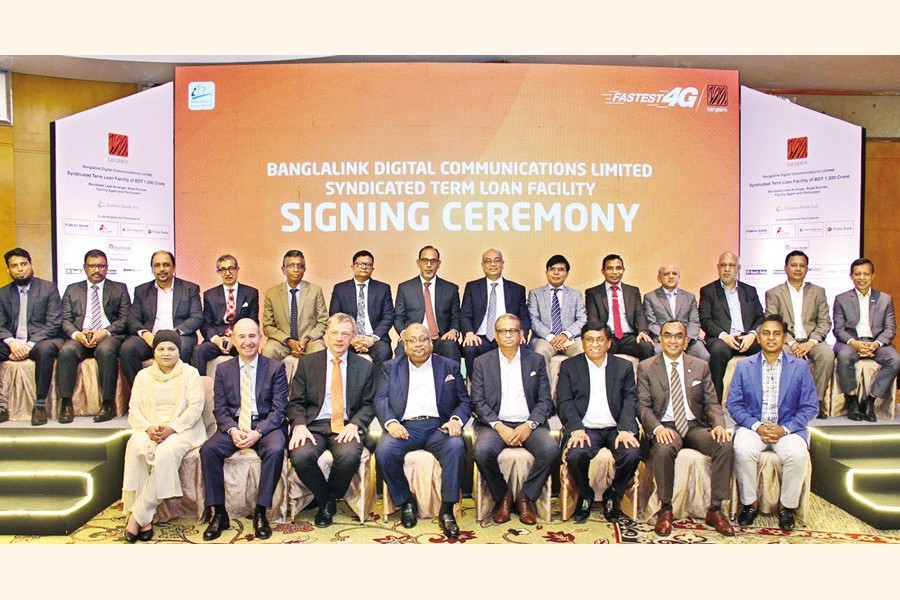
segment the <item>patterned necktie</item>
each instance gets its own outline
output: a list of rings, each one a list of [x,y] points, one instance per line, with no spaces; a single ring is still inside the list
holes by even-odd
[[[486,336],[489,341],[494,341],[494,330],[497,317],[496,313],[497,307],[496,289],[498,284],[496,281],[491,284],[491,289],[488,303],[486,325]]]
[[[252,415],[251,411],[252,395],[252,387],[250,373],[250,364],[242,366],[243,371],[241,379],[241,404],[238,422],[239,428],[243,431],[250,431]]]
[[[551,303],[551,317],[552,333],[557,336],[563,332],[563,327],[561,317],[561,309],[558,297],[559,288],[553,288],[553,295]]]
[[[681,383],[681,379],[677,369],[677,363],[673,362],[670,377],[670,395],[674,415],[676,430],[683,439],[687,435],[688,427],[684,403],[684,396]]]
[[[612,306],[614,330],[614,334],[615,338],[621,340],[624,334],[623,332],[620,313],[620,309],[618,293],[618,286],[616,285],[611,286],[612,296]]]
[[[224,319],[228,324],[233,324],[236,316],[236,310],[234,293],[234,289],[232,286],[228,291],[226,306],[226,311]]]
[[[298,318],[298,311],[297,298],[298,288],[291,288],[290,291],[291,295],[290,318],[290,338],[299,341],[299,333],[297,320]]]
[[[365,335],[366,331],[366,308],[365,287],[364,283],[357,284],[359,288],[359,292],[357,300],[357,309],[356,332],[357,335]]]
[[[95,284],[91,286],[91,318],[90,329],[94,331],[99,330],[102,325],[101,307],[100,303],[98,286]]]
[[[20,288],[20,301],[16,335],[16,339],[24,343],[28,340],[27,323],[27,304],[28,304],[26,288]]]
[[[431,282],[424,282],[424,300],[427,325],[430,331],[431,337],[433,340],[439,338],[439,332],[433,308],[433,306],[429,290]]]
[[[333,358],[333,365],[331,387],[331,429],[333,433],[340,433],[344,426],[344,422],[343,415],[344,411],[343,384],[340,366],[341,362],[341,358]]]

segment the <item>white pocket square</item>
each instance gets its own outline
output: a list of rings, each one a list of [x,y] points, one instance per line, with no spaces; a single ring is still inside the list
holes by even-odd
[[[249,307],[248,302],[244,302],[246,303],[243,303],[242,308]]]
[[[445,377],[444,382],[451,381],[455,380],[455,377],[451,374],[449,374]]]
[[[532,377],[536,376],[536,372],[534,371],[533,370],[530,374],[531,378]]]
[[[703,382],[699,381],[695,380],[696,381],[692,381],[691,386],[692,387],[696,386],[701,384]]]

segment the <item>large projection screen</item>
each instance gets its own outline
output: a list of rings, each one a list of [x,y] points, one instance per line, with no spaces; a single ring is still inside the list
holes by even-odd
[[[333,284],[349,278],[352,253],[365,247],[376,255],[375,278],[395,286],[416,274],[416,252],[427,243],[437,246],[443,260],[439,276],[460,284],[481,276],[480,254],[491,246],[505,253],[506,276],[530,288],[545,284],[544,265],[551,254],[564,253],[573,267],[568,284],[580,290],[602,281],[601,258],[610,252],[624,256],[627,281],[647,291],[657,286],[656,273],[661,262],[676,262],[683,268],[682,287],[695,291],[715,276],[716,256],[738,242],[739,168],[739,84],[737,71],[546,65],[472,64],[297,64],[177,68],[175,84],[176,205],[178,274],[208,287],[218,283],[214,270],[215,257],[230,252],[241,261],[241,280],[264,290],[284,279],[279,269],[284,251],[299,247],[307,258],[307,279],[323,286],[327,298]]]

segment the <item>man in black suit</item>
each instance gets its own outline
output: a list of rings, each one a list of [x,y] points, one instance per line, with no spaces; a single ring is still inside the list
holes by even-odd
[[[327,527],[332,524],[337,501],[345,495],[354,475],[358,470],[367,429],[374,416],[373,400],[375,388],[373,363],[348,351],[355,336],[356,323],[352,317],[343,313],[336,313],[329,318],[324,336],[326,350],[301,357],[293,378],[287,412],[287,417],[293,429],[288,446],[290,460],[300,480],[314,495],[319,508],[314,520],[317,527]],[[334,458],[328,479],[318,466],[318,458],[328,449]]]
[[[353,255],[351,267],[354,275],[353,279],[339,283],[334,286],[330,301],[329,314],[343,313],[352,316],[355,320],[355,334],[350,347],[352,352],[366,354],[371,357],[376,373],[380,372],[381,365],[391,358],[390,330],[394,322],[395,314],[390,285],[371,279],[376,264],[373,256],[368,250],[360,250]]]
[[[129,329],[132,334],[122,345],[120,353],[121,368],[130,386],[144,361],[152,357],[152,343],[155,332],[162,329],[177,330],[182,340],[180,355],[183,362],[190,363],[197,340],[196,333],[203,321],[199,290],[196,284],[175,277],[175,257],[170,251],[161,250],[152,254],[151,265],[155,280],[140,285],[135,289],[133,302],[130,309],[128,321]]]
[[[748,356],[758,353],[761,348],[757,340],[756,331],[763,321],[764,313],[757,291],[754,287],[737,280],[740,268],[738,256],[731,252],[725,252],[719,256],[717,264],[719,279],[704,286],[700,289],[699,312],[701,326],[705,333],[705,342],[710,355],[709,366],[718,399],[722,402],[724,376],[729,360],[738,354]]]
[[[131,303],[126,284],[106,279],[108,264],[107,256],[102,250],[92,249],[85,254],[83,267],[87,280],[68,285],[62,299],[62,330],[67,339],[60,350],[57,365],[57,378],[60,398],[59,423],[71,423],[74,418],[72,399],[79,362],[91,356],[97,360],[102,401],[101,411],[93,417],[93,422],[105,422],[116,416],[115,399],[119,370],[118,360],[119,350],[127,334],[127,319]]]
[[[603,496],[605,518],[611,522],[617,522],[620,516],[619,504],[628,483],[635,473],[641,457],[636,416],[636,387],[633,367],[629,361],[613,356],[609,351],[612,333],[605,323],[593,324],[589,321],[582,329],[582,342],[586,353],[567,359],[561,364],[557,389],[557,408],[564,430],[565,460],[579,491],[579,503],[574,515],[575,523],[583,523],[589,518],[594,496],[588,474],[590,461],[604,447],[610,449],[615,460],[615,473],[612,483]]]
[[[603,284],[587,289],[585,293],[585,301],[588,324],[608,324],[614,336],[610,339],[610,352],[630,355],[642,360],[654,356],[654,348],[648,330],[648,324],[644,314],[641,294],[639,288],[621,282],[625,272],[624,262],[619,255],[611,254],[603,257],[602,268],[605,279]]]
[[[232,332],[234,323],[243,318],[249,318],[259,323],[259,293],[256,288],[238,283],[239,267],[237,259],[233,256],[227,254],[219,257],[216,262],[216,270],[222,281],[222,285],[206,290],[203,295],[203,320],[200,330],[205,341],[195,347],[193,354],[192,363],[201,375],[205,377],[208,362],[222,355],[237,356],[237,351],[232,340]]]
[[[12,282],[0,289],[0,346],[0,362],[9,360],[18,361],[30,359],[35,362],[36,397],[32,412],[31,422],[33,426],[44,425],[47,421],[46,401],[52,379],[53,365],[62,341],[58,339],[62,317],[60,297],[56,285],[52,282],[34,277],[30,254],[23,248],[14,248],[6,253],[4,257]],[[0,406],[0,423],[9,419],[8,406]]]
[[[536,525],[534,501],[538,498],[551,472],[558,466],[559,456],[558,443],[551,437],[547,420],[553,408],[548,377],[544,358],[521,345],[524,337],[519,318],[512,314],[503,314],[495,322],[495,338],[499,347],[477,357],[471,379],[473,409],[478,419],[475,425],[474,459],[487,483],[495,503],[492,517],[495,523],[509,522],[513,499],[499,465],[499,455],[506,447],[523,447],[534,456],[534,462],[516,500],[516,504],[521,522],[527,525]]]
[[[266,512],[272,505],[274,492],[282,470],[287,428],[283,425],[288,393],[284,363],[259,355],[260,335],[259,324],[247,317],[234,324],[232,337],[239,356],[222,364],[216,369],[214,385],[214,413],[218,430],[200,448],[201,468],[206,488],[206,506],[211,508],[212,516],[202,538],[207,541],[217,539],[230,524],[225,505],[224,475],[223,466],[225,459],[239,450],[251,448],[258,454],[261,462],[256,506],[253,521],[256,538],[267,539],[272,535]]]
[[[458,286],[436,276],[441,263],[439,251],[432,246],[425,246],[419,251],[417,263],[421,275],[399,284],[396,298],[394,327],[399,335],[412,323],[421,323],[429,330],[432,337],[433,352],[459,362],[461,358],[460,346],[458,342],[460,323],[460,303]],[[404,344],[398,344],[395,355],[402,356],[404,351]]]
[[[485,277],[468,282],[465,287],[462,302],[460,319],[463,336],[462,350],[466,361],[467,374],[474,370],[474,362],[477,357],[498,347],[494,335],[494,326],[497,318],[501,315],[509,313],[517,316],[521,324],[521,342],[526,343],[531,328],[530,315],[527,305],[525,287],[502,277],[504,262],[502,253],[494,249],[490,249],[483,253],[481,264]]]
[[[467,391],[457,362],[433,354],[432,336],[427,327],[419,323],[411,323],[401,334],[401,342],[405,347],[405,354],[385,363],[377,383],[375,402],[376,415],[384,428],[376,449],[376,457],[392,500],[401,506],[401,521],[404,527],[411,528],[417,524],[418,508],[404,473],[404,459],[408,452],[423,449],[433,453],[442,467],[441,494],[442,501],[438,517],[443,532],[449,538],[459,538],[460,532],[452,510],[454,505],[459,500],[462,472],[466,450],[461,430],[471,416],[471,399]]]

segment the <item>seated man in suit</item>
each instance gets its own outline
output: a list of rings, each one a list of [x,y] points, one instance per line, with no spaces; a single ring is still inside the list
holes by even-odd
[[[660,287],[644,295],[643,306],[650,334],[653,340],[654,350],[658,356],[663,350],[660,340],[661,325],[669,320],[679,320],[686,325],[688,344],[686,353],[692,356],[708,362],[710,357],[705,344],[699,338],[701,330],[697,301],[695,295],[679,288],[680,270],[675,264],[667,264],[659,267],[657,278],[660,283]]]
[[[502,253],[494,249],[483,252],[481,264],[485,277],[468,282],[465,287],[462,302],[460,319],[463,336],[462,350],[465,357],[467,374],[472,372],[477,357],[497,347],[497,342],[494,336],[494,327],[496,320],[500,315],[509,313],[517,316],[520,320],[522,335],[521,342],[526,343],[531,327],[524,286],[502,277],[504,262]]]
[[[371,279],[376,264],[373,256],[368,250],[360,250],[353,255],[351,267],[355,276],[350,280],[335,284],[331,297],[329,311],[331,316],[341,312],[355,318],[355,335],[351,343],[351,352],[365,354],[371,358],[375,368],[374,372],[379,373],[382,364],[391,358],[391,349],[390,330],[394,322],[395,314],[390,285]]]
[[[721,502],[729,499],[733,462],[733,451],[730,437],[726,431],[722,407],[715,393],[707,362],[686,354],[685,349],[689,340],[686,327],[681,321],[669,320],[663,324],[660,337],[663,345],[663,353],[641,362],[638,368],[637,382],[638,412],[645,435],[652,436],[649,457],[657,484],[657,494],[662,505],[654,529],[658,535],[667,536],[672,532],[673,511],[672,502],[676,458],[681,448],[692,448],[711,458],[711,503],[706,515],[706,522],[722,535],[734,536],[734,530],[728,519],[721,511]]]
[[[36,397],[32,412],[31,425],[36,426],[47,424],[47,410],[46,403],[51,384],[54,363],[63,340],[59,339],[62,318],[60,297],[56,286],[53,282],[34,277],[30,253],[23,248],[15,248],[5,253],[4,257],[12,282],[0,289],[0,362],[10,360],[14,361],[33,360],[35,364]],[[0,406],[0,423],[9,419],[8,405]]]
[[[92,249],[85,254],[83,267],[87,280],[68,285],[62,299],[62,329],[67,339],[60,350],[57,365],[57,377],[60,399],[59,423],[71,423],[74,418],[72,400],[79,363],[86,358],[95,358],[97,362],[102,402],[101,411],[93,418],[93,422],[104,422],[116,417],[115,400],[119,371],[118,357],[120,348],[128,332],[127,322],[131,303],[126,284],[106,279],[108,265],[107,256],[102,250]]]
[[[857,421],[863,419],[872,422],[876,421],[875,400],[886,395],[900,370],[900,355],[891,344],[896,332],[895,310],[891,295],[871,288],[874,277],[874,264],[868,258],[860,258],[851,263],[851,276],[855,289],[837,295],[834,304],[834,332],[837,343],[834,350],[837,357],[838,382],[846,400],[849,419]],[[856,364],[860,358],[869,358],[876,361],[880,367],[868,390],[868,396],[860,403],[857,395]]]
[[[738,354],[749,356],[760,351],[756,330],[762,321],[764,314],[755,288],[737,280],[740,264],[737,255],[731,252],[726,252],[720,255],[717,265],[719,279],[704,286],[700,289],[699,312],[701,326],[705,333],[705,342],[710,355],[710,370],[717,396],[722,401],[724,376],[729,360]]]
[[[815,386],[809,367],[805,361],[783,352],[786,330],[784,322],[778,314],[765,316],[759,330],[762,352],[738,363],[729,390],[726,406],[735,423],[733,444],[735,453],[734,466],[742,509],[737,523],[742,526],[752,526],[757,514],[758,483],[758,462],[761,451],[773,448],[783,462],[780,504],[778,515],[781,530],[791,530],[794,524],[793,512],[799,505],[801,490],[807,474],[809,433],[807,427],[819,412]]]
[[[478,420],[475,425],[474,459],[489,488],[495,504],[492,516],[495,523],[509,522],[513,499],[499,465],[499,455],[506,447],[523,447],[534,456],[534,462],[516,500],[520,521],[528,526],[536,524],[534,501],[538,498],[551,472],[558,466],[559,456],[558,444],[551,436],[547,420],[553,408],[545,362],[542,357],[521,345],[524,337],[519,318],[513,314],[503,314],[495,321],[495,338],[499,347],[478,357],[475,361],[471,382],[473,408]]]
[[[314,520],[317,527],[329,527],[336,512],[336,501],[343,497],[359,467],[366,431],[374,416],[373,400],[375,388],[373,363],[348,351],[355,336],[355,320],[345,313],[336,313],[328,319],[325,335],[326,351],[301,357],[293,378],[287,412],[287,417],[293,429],[288,446],[290,461],[300,480],[314,495],[319,508]],[[325,477],[318,465],[318,458],[327,450],[332,452],[333,462],[329,477]]]
[[[603,273],[606,281],[602,284],[588,289],[585,293],[585,301],[588,323],[608,324],[613,333],[609,352],[632,355],[642,360],[653,356],[654,350],[648,331],[648,325],[645,317],[639,288],[621,282],[625,271],[624,262],[619,255],[611,254],[604,257],[602,264]]]
[[[835,356],[833,351],[825,339],[832,325],[824,288],[805,281],[808,270],[808,256],[800,250],[794,250],[787,254],[784,268],[787,275],[787,281],[767,291],[765,295],[766,305],[765,310],[766,314],[778,314],[784,319],[786,327],[786,342],[789,352],[794,356],[811,362],[820,406],[818,418],[823,419],[827,418],[825,397],[833,377]]]
[[[203,317],[198,285],[175,277],[175,257],[171,252],[163,250],[154,253],[151,258],[151,266],[155,280],[136,286],[128,320],[130,335],[121,346],[120,353],[121,369],[130,387],[145,361],[153,356],[152,344],[155,333],[162,329],[176,330],[182,338],[180,353],[181,359],[186,365],[190,363],[197,340],[197,331],[202,323]]]
[[[278,360],[282,360],[288,356],[298,357],[325,349],[322,339],[328,316],[321,286],[303,280],[306,269],[306,262],[301,250],[289,250],[283,257],[282,271],[287,280],[268,289],[265,294],[263,320],[263,332],[267,339],[262,351],[263,356]]]
[[[564,430],[565,459],[578,489],[579,501],[574,516],[575,523],[583,523],[589,518],[594,497],[589,478],[589,463],[603,447],[610,449],[615,460],[615,477],[603,497],[605,519],[616,523],[621,515],[619,504],[639,464],[641,455],[636,416],[636,392],[634,371],[631,362],[609,354],[612,332],[606,323],[592,324],[590,320],[582,329],[582,340],[585,350],[584,354],[566,360],[561,364],[557,389],[557,408]]]
[[[411,528],[417,524],[418,507],[404,473],[404,459],[408,452],[424,449],[434,454],[442,469],[441,494],[442,502],[438,517],[443,533],[449,538],[458,538],[460,532],[452,510],[460,496],[462,471],[466,452],[461,430],[471,416],[471,399],[467,391],[457,362],[432,353],[432,336],[427,327],[419,323],[411,323],[400,335],[406,354],[385,363],[377,383],[375,402],[376,416],[385,429],[376,446],[376,456],[392,500],[401,506],[401,520],[404,527]]]
[[[396,299],[394,327],[398,334],[405,330],[411,323],[421,323],[430,331],[434,353],[460,362],[461,353],[458,341],[460,324],[460,303],[458,286],[436,276],[441,263],[439,251],[432,246],[425,246],[419,251],[417,265],[420,271],[420,275],[402,283],[398,287]],[[395,355],[402,356],[404,351],[404,344],[398,344]]]
[[[231,255],[226,254],[219,257],[216,262],[216,271],[224,284],[206,290],[203,295],[203,322],[200,329],[204,341],[195,348],[192,363],[201,376],[205,376],[208,362],[222,355],[237,356],[237,351],[232,340],[232,330],[234,323],[243,318],[249,318],[259,323],[259,294],[256,288],[238,283],[239,267],[237,259]]]
[[[557,354],[565,354],[568,358],[584,352],[579,333],[587,320],[583,297],[580,292],[564,285],[570,271],[569,261],[563,255],[554,255],[549,258],[546,265],[546,277],[549,284],[529,291],[527,303],[533,332],[534,351],[544,357],[548,369],[553,356]]]
[[[234,324],[232,337],[239,355],[216,368],[214,387],[214,413],[218,430],[200,448],[201,466],[206,489],[206,505],[212,512],[210,522],[202,537],[207,541],[217,539],[230,524],[225,505],[224,472],[223,467],[225,459],[239,450],[253,447],[261,462],[256,506],[253,518],[254,532],[259,539],[267,539],[272,535],[265,511],[271,507],[275,489],[282,470],[286,437],[286,428],[283,423],[288,396],[288,386],[283,363],[258,354],[260,335],[258,323],[246,317]]]

